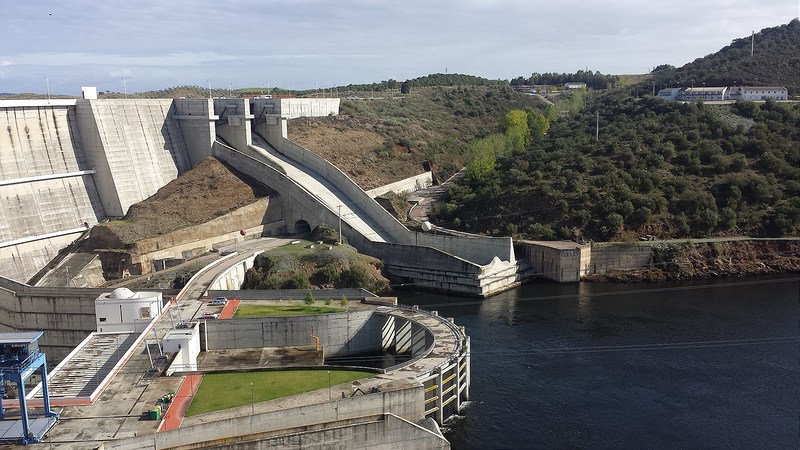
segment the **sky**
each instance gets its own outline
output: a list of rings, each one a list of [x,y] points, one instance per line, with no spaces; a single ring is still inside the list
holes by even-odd
[[[658,3],[644,0],[406,0],[402,1],[362,0],[214,0],[4,0],[0,20],[0,93],[46,93],[80,95],[80,86],[96,86],[99,91],[138,92],[187,85],[227,89],[247,87],[309,89],[412,78],[433,73],[461,73],[495,79],[510,79],[538,72],[574,72],[582,68],[612,74],[645,73],[661,63],[680,66],[717,50],[754,31],[787,23],[800,14],[799,0],[703,0],[665,0]]]

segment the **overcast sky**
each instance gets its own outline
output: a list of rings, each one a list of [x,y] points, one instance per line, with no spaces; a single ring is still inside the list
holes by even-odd
[[[48,81],[52,93],[79,95],[81,86],[97,86],[100,91],[138,92],[182,85],[212,86],[216,88],[276,86],[297,89],[414,78],[432,73],[462,73],[496,79],[509,79],[537,72],[571,72],[586,68],[612,74],[642,73],[659,64],[681,65],[715,51],[754,30],[785,24],[799,15],[799,0],[668,0],[657,2],[641,0],[402,0],[299,0],[295,1],[185,0],[6,0],[0,15],[0,92],[45,92]]]

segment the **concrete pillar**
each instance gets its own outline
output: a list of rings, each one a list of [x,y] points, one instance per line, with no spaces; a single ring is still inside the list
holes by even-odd
[[[470,371],[471,367],[471,360],[470,337],[466,335],[465,343],[465,347],[464,352],[466,365],[465,369],[466,373],[465,379],[464,400],[467,401],[470,397],[469,392],[471,379],[471,375]]]
[[[411,336],[411,355],[414,357],[423,354],[427,346],[427,334],[425,328],[415,325],[411,327],[412,331]]]
[[[406,354],[412,351],[412,323],[409,321],[403,321],[397,329],[395,341],[396,354]],[[397,320],[402,320],[398,318]]]
[[[463,356],[459,355],[456,359],[454,369],[456,375],[455,380],[455,408],[454,410],[458,415],[461,411],[461,372],[462,374],[461,367],[463,359]]]
[[[240,150],[245,149],[252,144],[252,130],[250,124],[253,117],[249,110],[249,102],[245,99],[216,99],[214,102],[214,111],[219,117],[216,128],[216,134],[224,140],[229,145],[236,149]]]
[[[213,113],[213,99],[175,99],[174,104],[174,112],[186,144],[187,152],[191,165],[195,166],[201,159],[212,155],[213,145],[216,139],[216,121],[220,118]]]
[[[437,396],[436,405],[438,409],[436,415],[438,424],[442,425],[444,421],[443,402],[443,376],[441,367],[436,367],[436,382],[438,386],[436,390]]]
[[[395,344],[395,320],[394,316],[388,316],[385,321],[382,327],[381,336],[381,345],[382,351],[386,352],[390,351]]]

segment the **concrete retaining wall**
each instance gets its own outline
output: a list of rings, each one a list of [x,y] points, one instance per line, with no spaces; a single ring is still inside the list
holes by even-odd
[[[187,448],[193,444],[210,443],[222,443],[227,439],[234,439],[239,436],[256,436],[266,433],[283,430],[300,430],[304,427],[313,426],[321,427],[329,423],[388,414],[393,414],[410,422],[416,422],[424,418],[422,388],[419,382],[379,393],[334,400],[328,403],[305,405],[294,408],[286,408],[243,418],[240,413],[233,413],[229,419],[181,428],[141,437],[109,442],[105,443],[105,448],[116,449]],[[385,436],[365,436],[365,441],[380,446],[385,439],[402,439],[403,433],[394,428],[390,428],[390,433]],[[329,441],[325,447],[338,447],[335,443]],[[249,416],[250,407],[246,408]],[[439,448],[440,443],[432,448]]]
[[[371,197],[374,198],[390,192],[400,193],[413,192],[430,187],[433,183],[432,172],[428,171],[421,174],[411,177],[377,188],[365,192]]]
[[[319,336],[326,356],[342,356],[380,349],[382,326],[386,319],[382,316],[373,316],[373,311],[355,311],[351,312],[305,316],[207,321],[206,336],[208,350],[217,350],[231,348],[281,347],[313,344],[314,340],[311,335]]]
[[[652,250],[649,243],[606,243],[590,245],[564,241],[518,241],[516,245],[523,256],[534,271],[534,275],[558,282],[578,282],[582,276],[597,273],[602,273],[612,270],[622,270],[643,267],[650,264]]]
[[[94,302],[99,295],[108,290],[94,289],[85,289],[41,288],[22,285],[6,279],[0,279],[0,330],[5,331],[28,330],[45,330],[44,336],[39,341],[39,345],[46,354],[48,363],[52,365],[64,357],[87,336],[96,329],[95,307]]]
[[[601,273],[613,270],[619,270],[630,269],[647,266],[651,262],[652,247],[648,244],[603,243],[599,245],[597,244],[593,245],[591,251],[591,263],[586,273]]]
[[[266,236],[277,234],[284,226],[282,218],[280,197],[274,196],[259,199],[255,202],[205,223],[185,228],[152,238],[138,241],[130,251],[132,264],[141,264],[141,273],[147,273],[153,269],[153,261],[173,258],[186,259],[198,253],[208,251],[218,244],[227,245],[227,243],[233,244],[236,239],[241,240],[240,232],[243,228],[252,236]],[[198,239],[198,236],[213,236],[205,239]]]
[[[281,433],[263,433],[259,435],[220,440],[211,444],[231,450],[263,450],[280,448],[313,449],[339,448],[354,449],[393,450],[400,448],[409,450],[450,449],[449,442],[441,435],[391,414],[387,415],[301,427]],[[172,448],[177,450],[197,448],[191,445]]]

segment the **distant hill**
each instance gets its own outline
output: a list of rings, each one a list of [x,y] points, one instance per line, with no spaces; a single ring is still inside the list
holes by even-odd
[[[787,87],[791,95],[800,95],[800,21],[794,19],[788,24],[764,29],[755,34],[753,56],[751,56],[751,36],[736,39],[729,45],[717,52],[698,59],[679,68],[668,66],[661,67],[654,71],[654,78],[659,85],[688,86],[692,84],[699,87],[703,83],[710,86],[755,85],[781,85]]]

